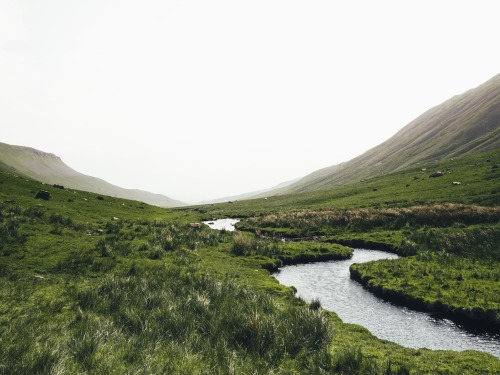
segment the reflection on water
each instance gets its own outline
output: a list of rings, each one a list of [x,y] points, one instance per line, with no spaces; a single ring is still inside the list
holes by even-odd
[[[296,287],[299,296],[310,302],[313,299],[318,298],[324,308],[336,312],[344,322],[359,324],[367,328],[377,337],[395,342],[404,346],[414,348],[444,349],[461,351],[470,349],[488,352],[500,358],[500,334],[476,334],[466,330],[449,320],[436,318],[427,313],[417,312],[404,307],[399,307],[376,297],[366,290],[358,283],[350,279],[349,266],[353,263],[361,263],[374,260],[395,258],[399,256],[389,253],[380,251],[355,249],[351,260],[322,262],[283,267],[275,276],[282,284]]]
[[[203,223],[207,225],[211,228],[213,229],[220,230],[234,231],[235,229],[234,225],[241,220],[239,219],[235,219],[228,218],[224,219],[221,219],[209,221],[204,221]]]

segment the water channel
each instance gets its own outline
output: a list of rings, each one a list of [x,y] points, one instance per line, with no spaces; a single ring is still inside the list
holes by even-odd
[[[296,287],[298,296],[309,302],[315,299],[319,299],[323,308],[333,311],[346,323],[354,323],[364,326],[379,338],[389,340],[410,348],[427,348],[437,350],[475,350],[487,352],[500,358],[500,334],[477,332],[466,329],[449,320],[435,317],[428,313],[419,312],[384,301],[367,291],[358,283],[350,279],[349,266],[353,263],[360,263],[383,259],[396,259],[397,255],[382,251],[355,249],[352,258],[347,260],[311,263],[288,266],[281,268],[279,272],[273,275],[282,284]],[[234,225],[240,219],[221,219],[203,222],[214,229],[235,230]]]
[[[208,225],[211,229],[221,230],[234,231],[235,229],[234,225],[241,220],[239,219],[235,219],[227,218],[225,219],[220,219],[208,221],[203,221],[204,224]]]
[[[296,265],[283,267],[280,272],[274,275],[282,284],[296,287],[298,296],[309,302],[314,299],[319,299],[323,308],[333,311],[345,322],[358,324],[367,328],[375,335],[380,338],[389,340],[410,348],[446,349],[459,351],[472,349],[487,352],[500,358],[500,334],[491,334],[467,330],[449,320],[435,317],[428,313],[419,312],[385,302],[364,289],[359,283],[350,279],[349,266],[353,263],[361,263],[374,260],[398,258],[396,255],[382,251],[355,249],[352,258],[348,260],[323,262]]]

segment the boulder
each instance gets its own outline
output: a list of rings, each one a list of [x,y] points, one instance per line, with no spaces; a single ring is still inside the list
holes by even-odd
[[[443,172],[439,171],[436,171],[429,175],[430,178],[440,177],[443,176]]]
[[[35,197],[36,199],[49,200],[51,198],[51,194],[50,192],[41,190],[42,191],[38,191]]]

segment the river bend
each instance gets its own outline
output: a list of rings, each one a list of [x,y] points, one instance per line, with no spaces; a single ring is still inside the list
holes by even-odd
[[[454,350],[459,351],[472,349],[487,352],[500,358],[500,334],[488,334],[469,331],[449,320],[437,318],[428,313],[414,311],[382,300],[367,291],[358,283],[350,279],[349,266],[353,263],[360,263],[382,259],[395,259],[397,255],[382,251],[355,249],[352,258],[348,260],[311,263],[283,267],[275,276],[282,284],[296,287],[298,296],[309,302],[314,299],[319,299],[323,308],[333,311],[345,322],[359,324],[367,328],[375,335],[380,338],[389,340],[410,348],[421,348]]]

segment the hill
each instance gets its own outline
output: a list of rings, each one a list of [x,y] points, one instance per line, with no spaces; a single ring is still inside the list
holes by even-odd
[[[133,373],[206,374],[210,373],[261,374],[317,374],[321,373],[406,374],[410,373],[435,374],[499,374],[500,361],[491,355],[470,350],[462,352],[407,348],[377,338],[361,326],[343,323],[336,314],[321,308],[319,301],[309,303],[294,296],[294,289],[279,284],[267,271],[286,261],[291,263],[336,254],[346,256],[350,250],[330,242],[279,241],[249,233],[218,231],[193,224],[201,220],[199,208],[165,209],[111,197],[102,200],[94,193],[77,190],[55,189],[50,200],[37,200],[34,193],[46,187],[41,183],[10,172],[0,171],[0,374],[94,373],[116,374]],[[494,282],[498,263],[479,268],[479,261],[474,261],[474,273],[495,287],[476,294],[498,299],[498,282]],[[381,231],[379,225],[373,232],[344,234],[375,238],[394,239],[403,234],[398,231]],[[453,229],[467,230],[453,221]],[[469,280],[465,279],[462,285],[469,287]],[[242,209],[239,217],[249,214]],[[478,212],[473,207],[465,212]],[[243,202],[225,205],[231,207]]]
[[[126,199],[140,201],[153,205],[161,207],[173,207],[185,205],[184,203],[170,198],[160,194],[156,194],[136,189],[127,189],[116,186],[98,178],[82,174],[69,167],[56,155],[27,147],[10,145],[4,143],[0,143],[0,168],[12,172],[28,177],[47,184],[57,184],[69,188],[81,190]]]
[[[288,187],[271,191],[267,195],[285,194],[312,191],[359,181],[368,178],[393,172],[417,165],[440,161],[460,156],[484,153],[500,148],[500,74],[483,84],[460,95],[456,96],[429,110],[411,122],[388,140],[357,157],[347,162],[322,169],[314,172]]]
[[[283,189],[296,182],[300,179],[296,178],[297,179],[290,180],[279,184],[273,187],[256,191],[251,192],[238,195],[214,199],[215,200],[204,201],[198,202],[197,205],[213,204],[220,203],[251,199],[254,199],[262,197],[266,197],[268,192],[277,190],[278,189]]]
[[[448,159],[440,162],[427,163],[403,169],[398,171],[327,189],[271,196],[271,197],[228,202],[215,205],[201,205],[194,208],[184,207],[177,209],[182,211],[199,210],[207,220],[217,217],[238,217],[257,216],[278,212],[307,209],[320,210],[336,208],[345,209],[371,207],[406,207],[431,203],[436,204],[448,203],[487,206],[500,206],[500,148],[490,152]],[[443,175],[436,178],[430,176],[437,171],[442,171]]]

